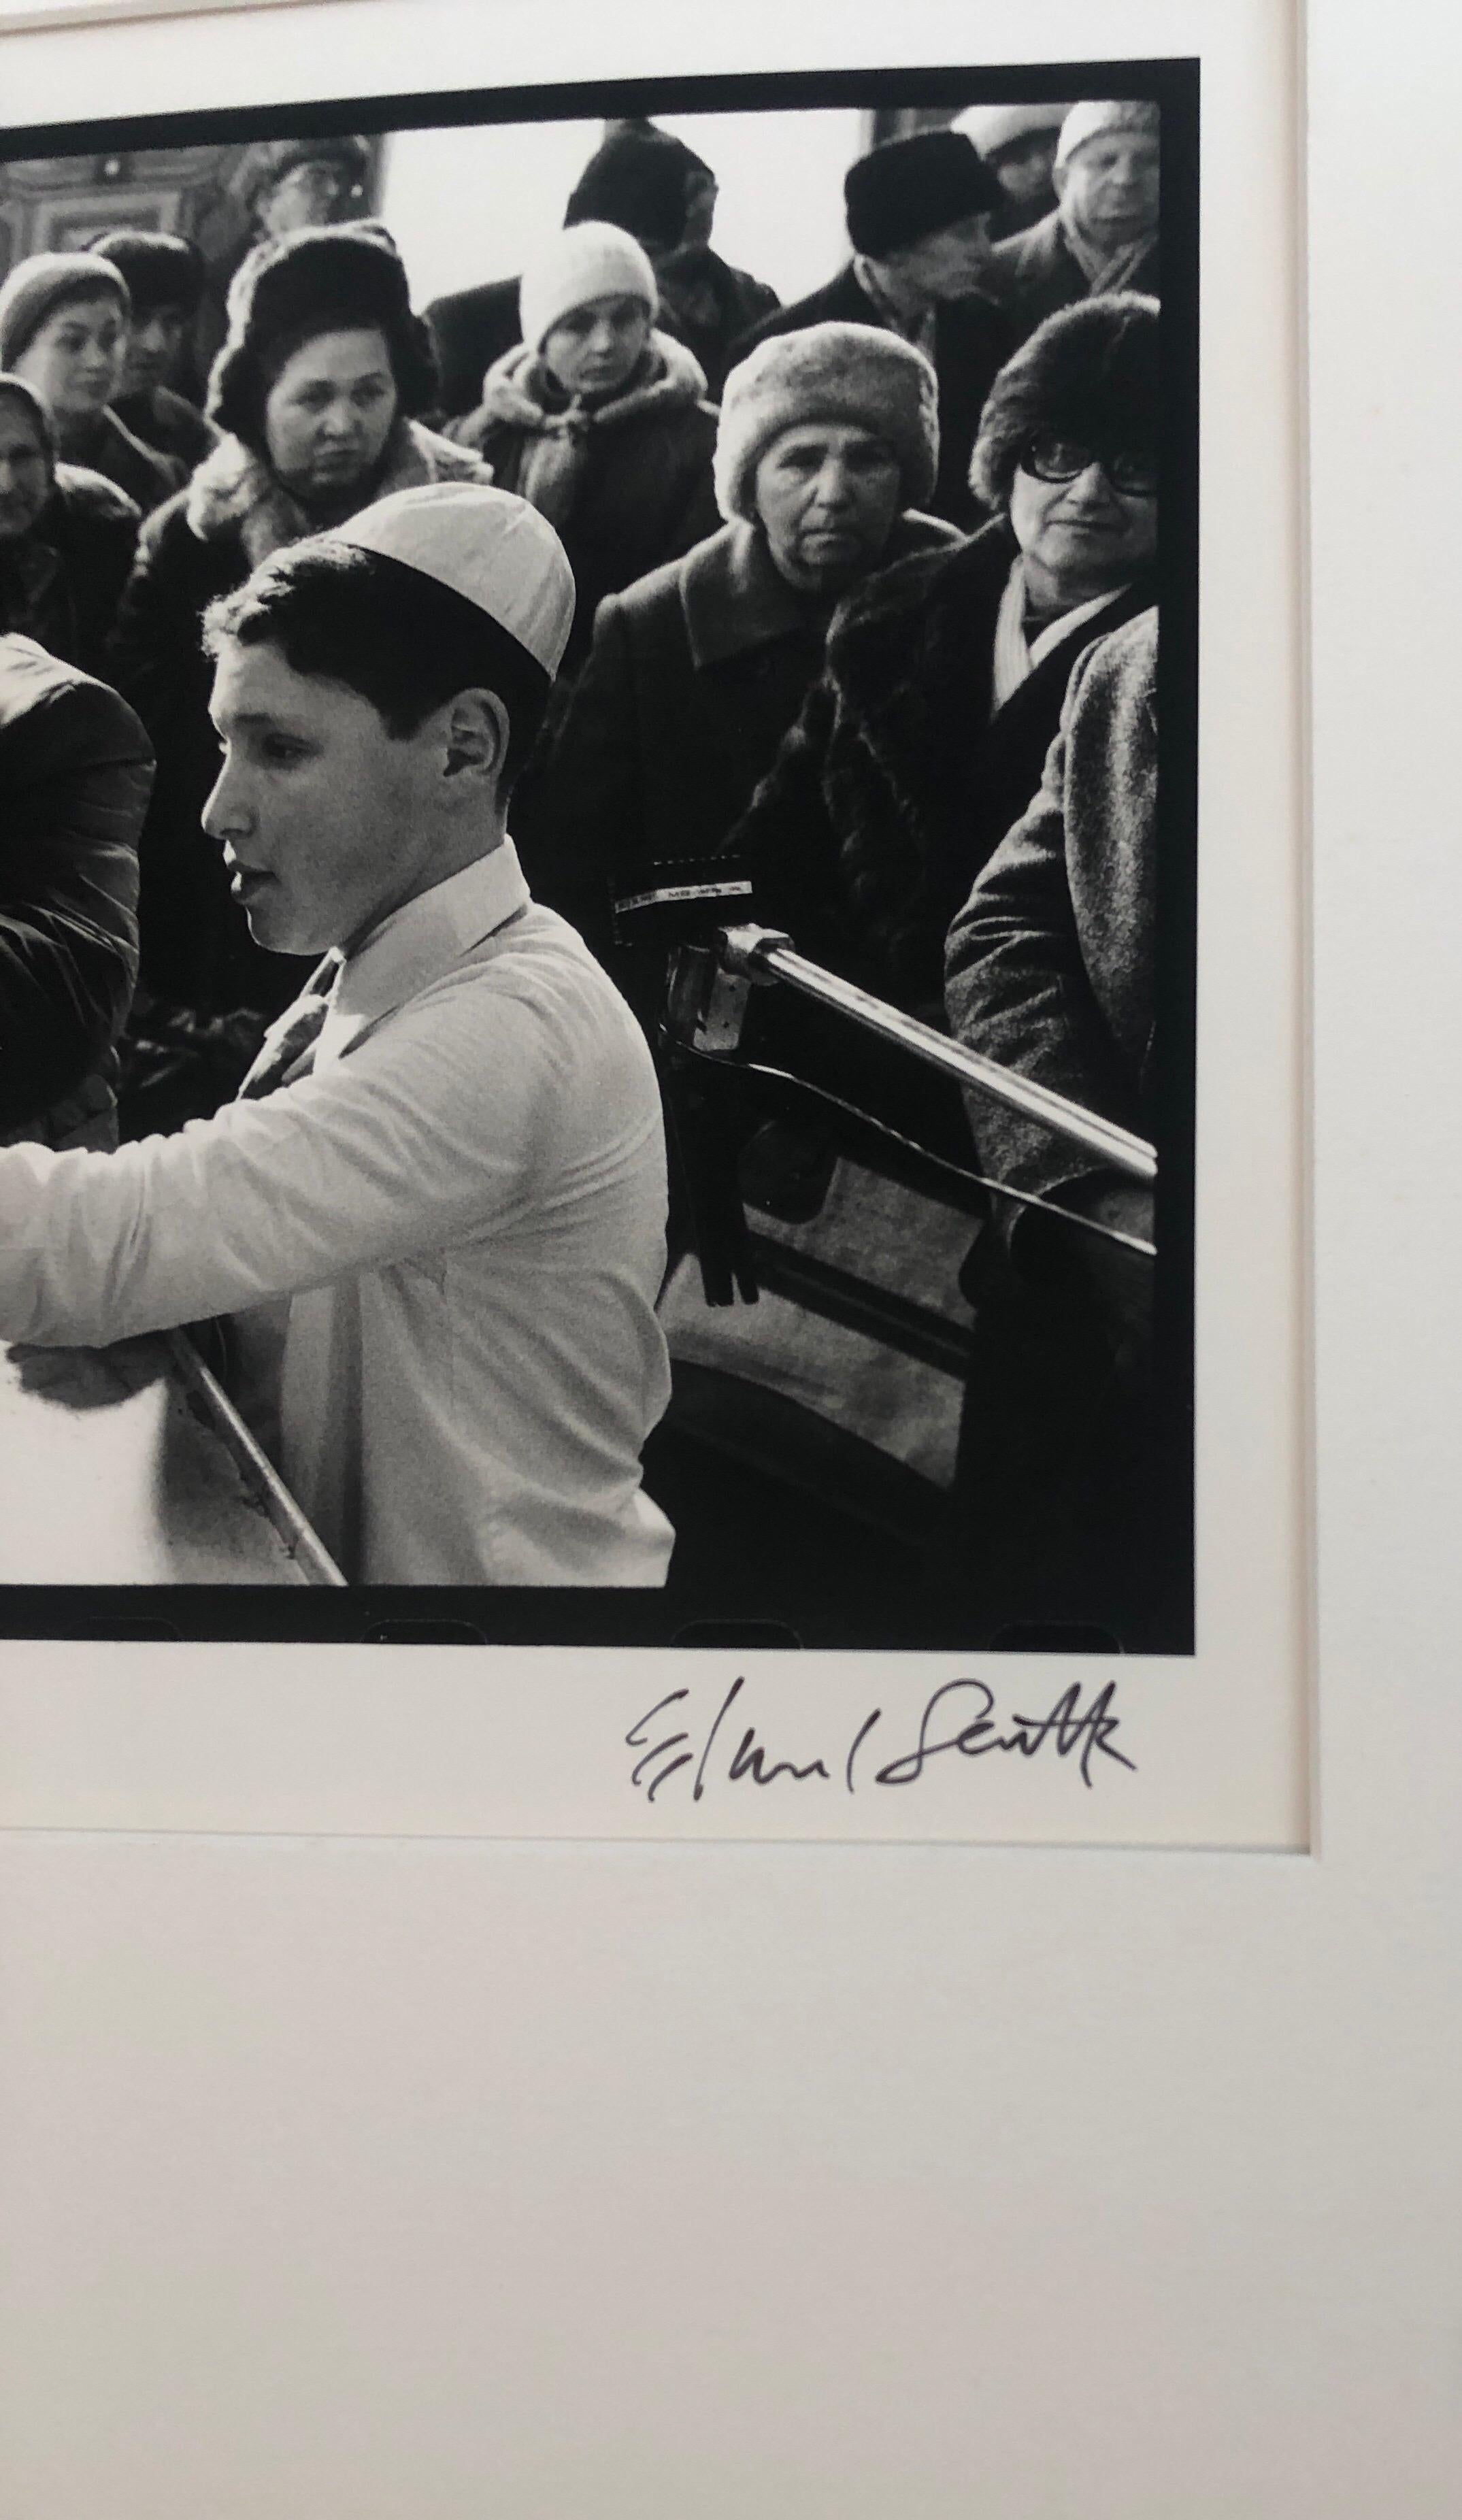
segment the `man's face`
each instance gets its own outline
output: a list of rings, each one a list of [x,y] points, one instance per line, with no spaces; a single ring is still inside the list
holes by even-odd
[[[988,154],[987,162],[1011,203],[1022,209],[1042,202],[1049,203],[1052,169],[1059,133],[1057,126],[1024,134],[1001,149]]]
[[[978,210],[889,254],[885,259],[914,289],[933,301],[955,300],[978,290],[987,276],[991,258],[990,212]]]
[[[31,416],[8,395],[0,394],[0,543],[15,540],[28,532],[43,511],[51,488],[50,462]]]
[[[203,828],[223,848],[233,886],[257,942],[273,951],[306,954],[354,944],[418,889],[431,836],[427,789],[438,751],[431,720],[416,735],[396,740],[371,702],[341,683],[296,673],[274,647],[226,641],[217,659],[210,712],[224,747],[224,765],[204,810]]]
[[[1132,242],[1156,227],[1159,208],[1160,146],[1157,136],[1145,131],[1115,130],[1086,140],[1055,174],[1054,182],[1066,212],[1080,232],[1110,248]]]
[[[279,239],[304,227],[332,224],[349,215],[353,186],[349,171],[335,159],[307,160],[289,169],[265,197],[259,207],[259,224],[266,235]]]
[[[166,382],[183,338],[187,320],[180,307],[158,306],[135,317],[129,337],[121,390],[128,396],[148,392]]]

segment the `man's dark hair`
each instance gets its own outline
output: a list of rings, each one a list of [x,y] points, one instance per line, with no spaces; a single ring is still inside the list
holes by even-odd
[[[106,232],[88,248],[113,264],[126,282],[135,316],[141,318],[161,307],[191,319],[199,306],[206,281],[206,266],[199,248],[189,239],[154,231],[114,230]]]
[[[414,734],[430,714],[465,690],[487,689],[498,697],[507,711],[509,733],[498,791],[507,796],[539,735],[552,679],[512,635],[455,590],[389,556],[336,544],[294,545],[273,557],[244,586],[209,605],[201,626],[204,652],[215,659],[225,642],[275,648],[294,672],[342,684],[370,702],[398,741]]]

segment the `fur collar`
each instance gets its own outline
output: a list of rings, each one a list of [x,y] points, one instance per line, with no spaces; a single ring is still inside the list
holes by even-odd
[[[194,534],[205,542],[237,533],[252,569],[276,550],[299,540],[316,529],[306,510],[284,487],[267,464],[236,437],[226,434],[195,472],[187,494],[187,518]],[[492,481],[491,466],[410,419],[397,428],[385,468],[372,498],[440,480]]]
[[[655,330],[649,338],[653,357],[650,373],[642,382],[586,412],[563,402],[556,408],[544,398],[543,374],[535,353],[524,343],[517,343],[495,362],[484,378],[482,402],[476,420],[484,427],[505,425],[537,433],[569,426],[600,429],[673,408],[700,403],[708,392],[705,373],[690,351],[668,335]]]

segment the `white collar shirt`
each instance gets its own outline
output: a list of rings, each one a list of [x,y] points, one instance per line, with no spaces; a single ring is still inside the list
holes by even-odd
[[[1034,640],[1028,640],[1025,626],[1026,583],[1022,557],[1017,556],[1011,568],[997,616],[994,644],[991,712],[995,716],[1042,660],[1085,620],[1094,617],[1112,603],[1120,589],[1110,589],[1075,607],[1048,622]]]
[[[664,1581],[673,1534],[641,1486],[640,1451],[669,1399],[669,1364],[653,1309],[665,1264],[665,1156],[657,1083],[640,1027],[574,929],[530,897],[510,841],[390,916],[342,966],[310,1063],[277,1091],[111,1154],[0,1150],[0,1335],[39,1344],[93,1344],[228,1312],[237,1317],[245,1414],[348,1579],[375,1584],[654,1585]]]

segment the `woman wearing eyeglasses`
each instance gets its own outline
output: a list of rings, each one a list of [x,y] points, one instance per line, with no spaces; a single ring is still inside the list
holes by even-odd
[[[984,408],[970,477],[995,516],[959,546],[909,559],[878,574],[847,598],[831,623],[822,674],[727,847],[751,859],[760,920],[788,928],[803,951],[940,1022],[945,933],[983,865],[1038,788],[1073,664],[1085,647],[1154,603],[1159,415],[1158,302],[1136,293],[1115,293],[1051,315],[997,375]]]

